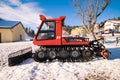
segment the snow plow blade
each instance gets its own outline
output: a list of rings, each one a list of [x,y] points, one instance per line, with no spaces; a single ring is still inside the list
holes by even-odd
[[[31,57],[32,55],[32,48],[30,47],[28,48],[26,48],[13,53],[8,55],[8,64],[9,66],[13,66],[20,63],[26,59]]]

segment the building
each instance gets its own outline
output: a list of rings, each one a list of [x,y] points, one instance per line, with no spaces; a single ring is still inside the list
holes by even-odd
[[[70,35],[66,30],[62,30],[62,37],[64,37]]]
[[[82,27],[78,27],[71,30],[71,35],[74,36],[82,36],[83,32],[83,28]]]
[[[15,21],[9,21],[1,19],[0,20],[0,43],[7,42],[13,42],[23,40],[25,40],[26,33],[24,28],[21,22]]]
[[[94,33],[96,33],[100,31],[99,26],[99,24],[97,22],[94,26]]]
[[[104,31],[107,30],[114,30],[116,32],[120,32],[120,20],[107,20],[104,25]]]

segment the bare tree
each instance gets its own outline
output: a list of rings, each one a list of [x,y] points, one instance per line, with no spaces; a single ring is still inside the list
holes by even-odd
[[[83,25],[86,30],[93,38],[94,39],[96,39],[96,36],[94,34],[94,27],[97,21],[97,19],[103,12],[108,5],[110,1],[111,0],[73,0],[73,3],[74,5],[77,9],[77,13],[80,17]]]

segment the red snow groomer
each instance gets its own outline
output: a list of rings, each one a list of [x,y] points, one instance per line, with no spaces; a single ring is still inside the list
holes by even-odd
[[[61,16],[58,18],[51,18],[47,19],[45,16],[41,15],[40,14],[41,24],[38,28],[37,34],[35,36],[33,40],[34,45],[40,46],[39,47],[39,49],[35,51],[34,50],[33,57],[35,61],[40,61],[40,62],[48,60],[50,61],[56,59],[64,61],[88,61],[93,59],[97,57],[99,57],[108,58],[110,53],[108,50],[106,50],[105,46],[98,42],[98,40],[90,41],[89,42],[89,38],[79,37],[70,37],[72,36],[63,37],[62,33],[62,29],[64,22],[65,16]]]

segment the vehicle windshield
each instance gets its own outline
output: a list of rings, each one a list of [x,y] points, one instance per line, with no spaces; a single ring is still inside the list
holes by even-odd
[[[56,26],[55,21],[46,21],[48,22],[43,22],[41,27],[39,31],[37,36],[37,40],[41,40],[50,39],[55,39],[55,28]]]
[[[50,30],[54,31],[55,29],[55,22],[44,22],[43,25],[42,25],[40,30],[43,31]]]

